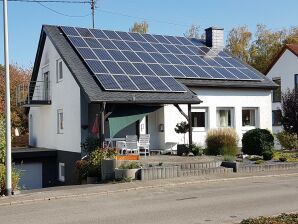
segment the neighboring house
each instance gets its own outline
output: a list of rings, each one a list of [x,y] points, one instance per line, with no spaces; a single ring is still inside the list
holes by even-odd
[[[224,41],[224,30],[219,28],[206,28],[206,40],[189,39],[180,37],[85,29],[80,28],[52,26],[44,25],[42,29],[31,81],[28,88],[29,98],[25,102],[19,99],[19,103],[28,107],[29,119],[30,145],[33,146],[57,150],[57,170],[60,183],[73,183],[74,161],[81,158],[82,154],[81,144],[90,134],[97,114],[101,121],[99,136],[121,138],[128,134],[150,133],[151,137],[150,149],[168,149],[178,143],[183,143],[183,135],[176,134],[174,130],[176,124],[188,118],[193,129],[188,136],[193,137],[189,140],[203,145],[207,131],[214,128],[227,127],[235,128],[240,138],[248,130],[255,128],[266,128],[271,130],[272,125],[271,110],[271,91],[276,85],[268,78],[249,66],[232,57],[223,51]],[[23,89],[18,89],[18,96],[24,95]]]
[[[282,130],[281,115],[282,115],[281,108],[281,99],[282,93],[286,92],[289,88],[290,90],[297,89],[298,91],[298,45],[292,44],[287,44],[276,57],[266,72],[266,76],[274,81],[279,87],[275,90],[273,90],[272,99],[272,117],[273,133],[277,133]]]

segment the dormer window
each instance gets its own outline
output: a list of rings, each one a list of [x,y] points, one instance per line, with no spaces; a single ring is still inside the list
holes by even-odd
[[[62,59],[58,59],[56,63],[57,78],[57,82],[58,82],[62,81],[63,77],[63,63]]]

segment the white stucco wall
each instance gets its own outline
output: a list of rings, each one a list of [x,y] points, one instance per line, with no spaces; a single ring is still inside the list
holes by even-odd
[[[47,37],[45,44],[37,80],[43,80],[43,73],[49,71],[51,95],[52,104],[50,105],[30,108],[29,117],[29,122],[30,144],[35,146],[73,152],[81,152],[80,144],[81,142],[81,136],[80,95],[80,89],[66,65],[63,62],[63,80],[57,83],[56,70],[56,60],[60,58],[58,53],[49,39]],[[64,127],[63,134],[58,134],[57,125],[57,109],[63,109],[63,123]]]
[[[216,117],[216,110],[218,107],[231,108],[234,112],[233,126],[236,130],[240,139],[241,140],[242,136],[249,128],[246,127],[242,127],[242,108],[256,108],[257,112],[256,121],[256,127],[272,130],[271,97],[271,90],[254,90],[232,89],[199,88],[201,89],[192,89],[199,97],[204,102],[198,105],[192,105],[192,110],[200,108],[205,108],[207,111],[207,121],[205,130],[198,130],[198,128],[194,128],[193,133],[193,142],[204,146],[207,131],[214,128],[217,128]],[[159,121],[164,123],[164,143],[171,142],[183,143],[184,139],[183,134],[177,134],[174,130],[177,123],[186,120],[173,105],[165,105],[163,109],[164,115],[164,121]],[[183,110],[187,114],[187,105],[180,105]],[[163,143],[158,146],[162,149],[166,148]],[[158,117],[158,113],[154,113],[150,116],[154,116]],[[188,134],[186,134],[186,144],[188,141]],[[149,127],[152,125],[149,118]],[[239,142],[239,146],[241,146],[241,141]]]
[[[283,54],[271,69],[266,76],[274,80],[276,78],[280,78],[281,80],[281,91],[284,92],[288,90],[286,89],[293,89],[295,85],[294,82],[294,78],[295,74],[298,74],[298,60],[297,56],[287,49],[286,50]],[[276,103],[272,103],[272,110],[277,110],[281,109],[281,105],[282,104],[274,102]],[[276,133],[281,131],[282,130],[282,126],[273,126],[273,132]]]

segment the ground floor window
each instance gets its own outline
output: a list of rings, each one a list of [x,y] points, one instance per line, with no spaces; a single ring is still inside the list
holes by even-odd
[[[204,129],[206,128],[207,120],[207,109],[203,108],[193,108],[192,111],[192,127],[195,128],[204,128]]]
[[[272,122],[273,126],[278,126],[282,125],[282,115],[281,110],[273,110],[272,113]]]
[[[217,108],[217,127],[223,128],[226,127],[232,127],[233,125],[233,110],[230,108]]]
[[[256,109],[254,108],[243,108],[242,111],[242,126],[256,126]]]
[[[65,180],[65,164],[63,163],[59,163],[59,181],[64,182]]]

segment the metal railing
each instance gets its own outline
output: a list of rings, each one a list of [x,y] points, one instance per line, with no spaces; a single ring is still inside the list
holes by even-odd
[[[48,81],[29,81],[31,82],[26,82],[21,84],[16,87],[16,102],[18,106],[25,106],[36,105],[34,106],[43,105],[47,105],[51,104],[51,95],[50,82]]]

